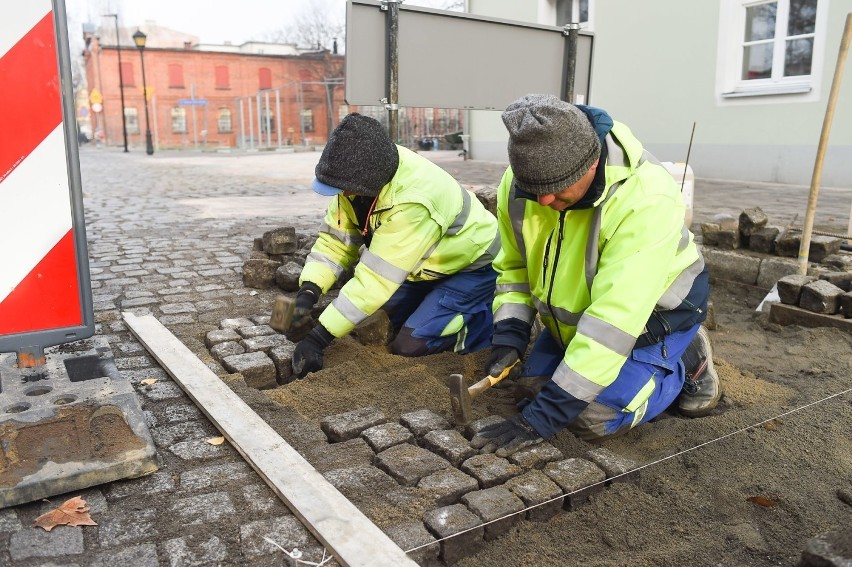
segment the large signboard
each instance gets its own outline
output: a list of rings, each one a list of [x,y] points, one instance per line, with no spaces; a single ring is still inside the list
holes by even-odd
[[[399,88],[398,102],[399,106],[420,107],[503,110],[511,102],[528,93],[539,93],[563,96],[567,80],[566,37],[563,28],[524,23],[449,11],[403,5],[399,9],[398,34]],[[370,0],[351,0],[347,3],[346,44],[346,102],[351,105],[376,106],[387,96],[387,50],[386,11],[381,9],[381,2]],[[581,31],[578,37],[574,88],[575,102],[588,102],[591,80],[592,34]]]
[[[90,336],[95,332],[85,233],[68,40],[63,0],[28,0],[24,2],[6,3],[0,10],[0,77],[4,78],[0,96],[0,266],[0,352],[19,351],[19,363],[29,361],[20,354],[29,352],[34,358],[30,363],[39,363],[42,348]]]

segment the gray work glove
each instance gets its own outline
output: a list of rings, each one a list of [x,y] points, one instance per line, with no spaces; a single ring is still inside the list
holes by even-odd
[[[472,448],[480,450],[480,453],[494,453],[499,457],[506,457],[513,454],[523,448],[542,442],[542,438],[520,413],[511,418],[484,428],[472,438],[470,444]]]
[[[309,282],[305,282],[297,294],[292,318],[289,328],[284,335],[291,341],[298,342],[305,338],[314,326],[315,322],[311,314],[314,306],[318,300],[321,292],[318,286]]]
[[[518,350],[510,346],[494,346],[486,363],[485,368],[488,375],[495,377],[499,376],[504,370],[519,361],[520,356]],[[521,365],[517,364],[510,372],[507,378],[514,378],[515,375],[520,372]]]
[[[311,372],[317,372],[323,368],[323,354],[326,347],[333,341],[334,337],[321,324],[317,324],[305,337],[302,341],[297,344],[291,362],[293,374],[297,379],[301,379]]]

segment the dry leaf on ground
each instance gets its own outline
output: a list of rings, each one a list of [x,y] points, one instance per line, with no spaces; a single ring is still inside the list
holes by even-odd
[[[150,378],[148,379],[141,380],[141,384],[146,385],[152,385],[159,381],[155,378]]]
[[[68,500],[57,508],[39,516],[34,521],[34,526],[44,528],[47,532],[59,525],[79,526],[88,525],[98,525],[89,515],[89,508],[85,500],[80,497],[75,497]]]
[[[215,445],[220,445],[224,442],[225,438],[222,436],[218,437],[211,438],[206,441],[208,444]]]

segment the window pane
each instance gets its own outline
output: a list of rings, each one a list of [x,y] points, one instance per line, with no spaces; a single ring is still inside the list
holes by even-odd
[[[747,42],[774,38],[777,3],[773,3],[763,4],[746,8],[746,23],[744,40]]]
[[[765,79],[771,77],[772,66],[773,48],[772,44],[758,44],[760,45],[744,46],[742,77],[743,80]]]
[[[174,88],[181,88],[184,86],[182,65],[178,64],[169,64],[168,69],[169,87]]]
[[[218,115],[218,131],[222,133],[227,133],[231,132],[232,127],[231,118],[231,110],[223,108],[219,110]]]
[[[589,2],[588,0],[579,0],[579,22],[588,22]]]
[[[813,48],[813,38],[786,41],[784,76],[798,76],[811,74],[811,68]]]
[[[124,86],[134,86],[133,65],[131,62],[122,62],[120,66],[120,80]]]
[[[271,69],[267,68],[261,68],[258,70],[259,82],[259,89],[272,89],[272,84]]]
[[[128,134],[138,134],[139,132],[138,116],[137,109],[128,107],[129,108],[125,108],[125,122],[126,130]]]
[[[817,0],[791,0],[787,35],[789,36],[814,33],[817,7]]]
[[[229,76],[228,67],[223,65],[215,66],[215,88],[229,88]]]
[[[173,133],[186,133],[186,116],[185,109],[181,108],[173,108],[171,111],[172,125],[172,129]]]

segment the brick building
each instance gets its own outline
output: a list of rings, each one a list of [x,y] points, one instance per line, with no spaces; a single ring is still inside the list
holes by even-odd
[[[329,131],[348,110],[343,99],[343,56],[326,51],[307,51],[288,44],[249,42],[238,45],[207,45],[198,43],[198,38],[149,23],[138,28],[147,35],[144,59],[150,127],[155,148],[276,147],[280,145],[325,143]],[[105,26],[96,32],[85,33],[86,48],[84,54],[94,136],[110,145],[123,145],[119,71],[123,87],[128,146],[145,146],[145,110],[140,53],[132,39],[135,28],[120,28],[120,44],[115,39],[115,31]]]

